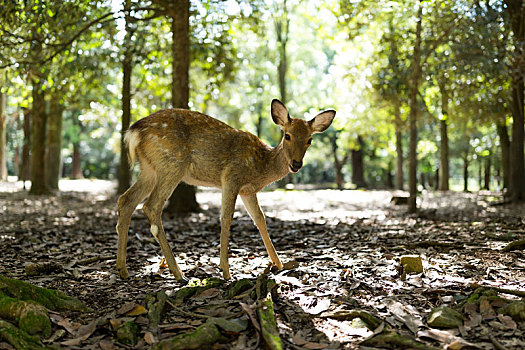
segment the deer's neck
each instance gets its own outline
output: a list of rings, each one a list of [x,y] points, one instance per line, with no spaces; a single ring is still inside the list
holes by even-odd
[[[268,182],[273,182],[279,180],[289,173],[289,163],[286,157],[284,150],[283,141],[276,147],[269,150],[267,162],[267,173],[270,181]]]

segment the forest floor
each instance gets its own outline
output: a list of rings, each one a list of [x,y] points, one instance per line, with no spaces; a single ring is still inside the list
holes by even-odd
[[[260,203],[267,216],[267,224],[275,247],[287,269],[280,271],[268,271],[269,260],[259,234],[239,199],[230,234],[230,267],[233,280],[247,279],[254,282],[264,271],[277,283],[272,293],[278,331],[286,349],[332,349],[412,348],[487,349],[525,349],[525,319],[512,318],[500,312],[502,306],[523,298],[525,291],[525,254],[522,250],[502,251],[510,242],[525,238],[525,207],[492,206],[500,197],[493,193],[449,193],[427,192],[420,197],[419,214],[407,215],[406,206],[390,203],[392,196],[404,193],[389,191],[323,190],[268,191],[259,194]],[[150,233],[149,224],[140,210],[136,211],[131,224],[128,247],[129,280],[121,280],[115,269],[116,245],[116,198],[113,193],[114,183],[102,181],[61,181],[61,192],[47,197],[29,195],[14,184],[0,184],[0,274],[48,288],[58,289],[81,300],[95,311],[86,313],[73,312],[51,313],[55,333],[47,344],[65,348],[145,348],[181,333],[190,333],[213,317],[232,320],[243,326],[238,329],[221,328],[222,343],[212,348],[240,349],[259,348],[262,340],[254,310],[258,307],[254,293],[232,294],[229,288],[233,282],[227,281],[185,299],[168,303],[158,329],[150,331],[145,296],[161,291],[172,297],[186,284],[175,280],[161,262],[160,248]],[[219,191],[203,190],[197,194],[203,212],[185,217],[164,217],[164,227],[180,267],[189,279],[219,278]],[[460,312],[460,324],[446,328],[429,325],[429,312],[442,304]],[[122,344],[115,334],[118,325],[130,321],[138,325],[138,338],[133,346]],[[400,268],[399,259],[405,255],[417,255],[422,258],[424,273],[408,274]],[[46,274],[32,276],[26,275],[25,264],[55,262],[60,267]],[[367,339],[373,339],[387,330],[415,343],[393,340],[361,343]],[[367,322],[367,315],[371,315],[380,323]],[[361,318],[355,316],[355,310],[363,313]],[[0,348],[10,348],[6,343],[0,343]],[[480,286],[488,287],[481,294]]]

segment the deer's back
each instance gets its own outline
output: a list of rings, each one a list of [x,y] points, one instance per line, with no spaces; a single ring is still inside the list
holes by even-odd
[[[235,181],[239,183],[250,182],[252,177],[259,175],[262,170],[263,159],[269,148],[253,134],[235,129],[216,119],[201,113],[182,109],[171,109],[159,111],[138,121],[131,126],[130,130],[136,130],[140,132],[140,145],[139,160],[142,155],[158,171],[172,171],[180,169],[184,170],[184,182],[197,185],[221,187],[224,177],[235,177]]]

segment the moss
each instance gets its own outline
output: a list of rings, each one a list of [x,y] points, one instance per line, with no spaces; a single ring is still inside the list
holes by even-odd
[[[31,335],[8,322],[0,320],[0,340],[4,340],[16,349],[31,350],[36,350],[47,349],[41,342],[39,338]]]
[[[239,295],[244,292],[245,292],[250,289],[254,286],[254,283],[249,279],[242,279],[232,283],[227,292],[230,299],[231,298],[232,298]]]
[[[0,317],[17,322],[20,328],[30,334],[35,334],[40,333],[46,337],[50,336],[51,332],[51,323],[46,309],[41,305],[28,301],[24,301],[13,298],[0,293]]]
[[[179,335],[171,339],[163,341],[152,348],[158,350],[162,349],[163,350],[190,349],[211,348],[212,345],[218,342],[222,342],[226,340],[221,334],[215,324],[208,321],[192,332]]]
[[[123,344],[133,346],[137,343],[138,339],[138,327],[135,322],[131,321],[122,324],[117,330],[117,339]]]
[[[0,275],[0,290],[7,295],[22,300],[30,300],[42,305],[49,309],[57,311],[61,310],[84,311],[92,311],[82,303],[82,302],[59,291],[40,287],[32,285],[26,282],[8,278]]]
[[[190,298],[191,296],[199,294],[208,289],[213,288],[220,286],[224,284],[224,280],[217,278],[210,278],[208,279],[200,280],[196,279],[192,280],[184,287],[177,291],[173,299],[175,305],[181,305],[185,299]]]

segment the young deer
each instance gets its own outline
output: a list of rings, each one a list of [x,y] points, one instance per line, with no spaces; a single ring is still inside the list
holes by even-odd
[[[234,212],[237,195],[240,195],[248,212],[258,228],[271,261],[281,270],[282,266],[268,233],[264,215],[258,203],[256,194],[267,185],[282,178],[290,172],[295,173],[302,167],[304,154],[311,143],[312,134],[322,132],[329,127],[336,113],[333,109],[322,112],[310,121],[290,118],[287,108],[279,100],[273,100],[271,106],[272,119],[285,133],[278,147],[272,149],[251,133],[234,129],[218,120],[200,113],[182,109],[174,109],[159,111],[134,123],[126,133],[125,138],[131,165],[138,159],[140,166],[140,173],[137,180],[118,200],[119,217],[116,228],[118,233],[117,268],[122,278],[129,277],[126,265],[126,253],[128,230],[132,214],[139,203],[149,195],[143,206],[143,210],[151,226],[151,232],[159,243],[169,268],[177,279],[182,279],[183,275],[176,262],[165,235],[161,220],[163,205],[180,181],[193,185],[217,187],[222,189],[220,252],[220,265],[225,279],[229,279],[228,247],[229,231]]]

